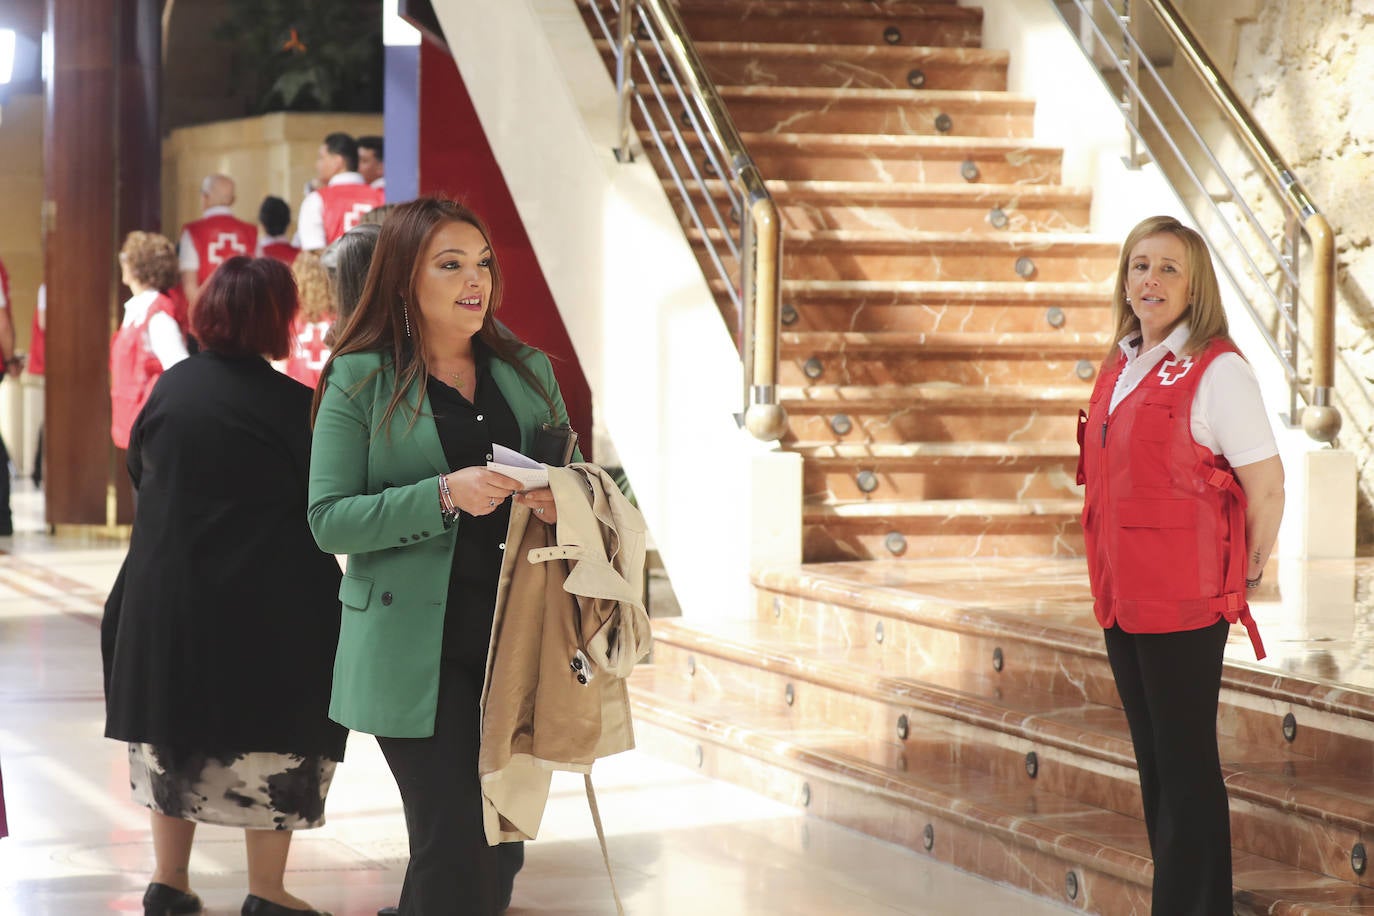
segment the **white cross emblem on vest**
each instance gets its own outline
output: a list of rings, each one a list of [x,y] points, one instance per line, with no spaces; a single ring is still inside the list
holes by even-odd
[[[1174,359],[1167,360],[1161,365],[1158,375],[1160,377],[1162,386],[1172,386],[1186,376],[1195,363],[1191,357],[1186,357],[1182,360]]]
[[[343,230],[346,232],[359,224],[363,215],[369,212],[373,209],[372,205],[367,203],[360,202],[352,205],[343,218]]]
[[[208,260],[215,265],[220,265],[230,258],[237,255],[247,255],[247,250],[235,234],[226,232],[218,235],[217,239],[208,246],[207,251]]]

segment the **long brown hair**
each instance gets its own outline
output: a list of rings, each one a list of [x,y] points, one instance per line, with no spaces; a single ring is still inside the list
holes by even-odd
[[[422,393],[430,376],[425,355],[425,324],[415,292],[419,261],[432,236],[441,226],[454,222],[466,222],[478,230],[490,247],[491,235],[477,213],[460,204],[440,197],[423,197],[397,206],[388,216],[381,229],[361,297],[339,335],[316,389],[312,411],[312,424],[318,411],[333,360],[355,352],[378,351],[389,355],[395,370],[396,385],[380,423],[388,427],[395,411],[415,385]],[[534,349],[523,343],[495,320],[502,301],[503,279],[493,245],[491,260],[491,290],[489,306],[476,337],[543,397],[553,418],[555,400],[525,362]],[[418,410],[408,419],[411,426],[418,418]],[[416,309],[407,309],[407,303],[416,304]]]
[[[1126,282],[1131,252],[1139,242],[1149,237],[1161,234],[1171,234],[1183,244],[1186,253],[1188,277],[1188,304],[1178,322],[1188,322],[1190,330],[1184,349],[1187,354],[1198,354],[1213,340],[1219,338],[1229,340],[1229,327],[1209,249],[1202,236],[1173,217],[1160,215],[1147,218],[1136,225],[1127,236],[1121,250],[1113,295],[1113,322],[1115,330],[1108,352],[1109,357],[1118,352],[1117,343],[1140,329],[1140,321],[1126,300]]]

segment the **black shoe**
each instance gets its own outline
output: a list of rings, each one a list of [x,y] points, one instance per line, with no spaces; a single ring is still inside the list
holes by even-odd
[[[398,906],[388,906],[380,908],[377,912],[377,916],[399,916],[399,910]]]
[[[143,898],[144,916],[189,916],[201,913],[203,909],[202,901],[196,894],[182,891],[162,883],[150,883],[147,887]]]
[[[277,904],[255,895],[250,894],[245,897],[241,910],[241,916],[331,916],[327,912],[310,909],[294,909]]]

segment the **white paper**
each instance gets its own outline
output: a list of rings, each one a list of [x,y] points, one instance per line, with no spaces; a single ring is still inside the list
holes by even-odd
[[[487,463],[487,468],[519,481],[524,489],[536,489],[549,486],[547,467],[516,451],[498,444],[493,444],[493,460]]]

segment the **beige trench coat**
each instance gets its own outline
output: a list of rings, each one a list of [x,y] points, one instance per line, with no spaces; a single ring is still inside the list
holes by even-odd
[[[484,800],[484,825],[489,844],[535,838],[546,806],[552,771],[563,770],[589,774],[593,760],[635,747],[625,678],[651,648],[649,620],[644,601],[646,529],[642,516],[603,470],[588,463],[548,471],[559,518],[555,526],[530,522],[530,509],[518,503],[512,507],[507,549],[502,566],[481,706],[479,768]]]

